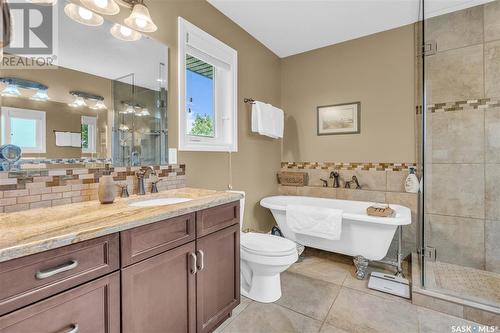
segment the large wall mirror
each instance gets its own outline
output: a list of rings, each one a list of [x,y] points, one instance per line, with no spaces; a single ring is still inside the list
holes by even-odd
[[[112,163],[114,167],[167,164],[167,81],[168,47],[156,40],[107,20],[96,26],[81,24],[65,13],[66,2],[60,1],[56,4],[58,19],[58,68],[20,68],[2,69],[0,73],[1,105],[1,120],[0,135],[1,145],[12,144],[21,148],[22,158],[14,164],[1,166],[10,169],[51,168],[93,166]]]

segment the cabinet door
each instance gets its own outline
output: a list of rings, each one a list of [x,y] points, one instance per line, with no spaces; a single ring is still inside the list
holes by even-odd
[[[122,333],[162,333],[181,333],[188,332],[195,333],[196,327],[196,305],[195,276],[190,269],[194,263],[195,241],[160,254],[122,269]]]
[[[201,238],[197,240],[197,251],[198,271],[196,276],[197,294],[197,332],[200,333],[210,332],[220,323],[222,319],[227,318],[230,313],[240,302],[240,245],[239,240],[240,234],[239,225],[237,224]]]
[[[64,332],[95,333],[120,333],[120,286],[119,271],[106,276],[21,309],[0,317],[0,333],[29,333],[33,332],[42,333]]]

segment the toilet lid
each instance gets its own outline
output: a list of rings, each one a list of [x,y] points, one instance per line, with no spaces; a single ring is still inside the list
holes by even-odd
[[[285,238],[268,234],[256,233],[251,232],[241,234],[241,240],[240,238],[241,247],[250,252],[264,255],[269,256],[276,256],[285,255],[291,252],[296,250],[296,244],[293,242]]]

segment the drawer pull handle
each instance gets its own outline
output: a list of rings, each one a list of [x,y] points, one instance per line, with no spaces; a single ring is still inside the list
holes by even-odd
[[[70,325],[71,329],[70,330],[65,333],[78,333],[79,331],[79,325],[77,324],[72,324]]]
[[[190,253],[191,260],[191,264],[190,273],[193,275],[197,273],[197,263],[196,265],[197,258],[195,254],[196,253]]]
[[[77,267],[79,263],[78,262],[77,260],[70,260],[69,262],[49,269],[42,271],[40,271],[36,272],[35,277],[39,280],[48,278],[60,273],[71,270]]]
[[[202,250],[198,250],[197,253],[197,270],[200,271],[204,269],[204,252]],[[200,262],[198,265],[198,253],[200,257]]]

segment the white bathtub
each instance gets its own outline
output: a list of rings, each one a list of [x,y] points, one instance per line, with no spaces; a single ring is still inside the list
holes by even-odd
[[[411,223],[411,212],[409,208],[398,205],[390,205],[396,212],[396,216],[385,218],[368,216],[365,209],[374,203],[354,201],[297,196],[274,196],[264,198],[260,202],[261,206],[270,209],[278,225],[285,237],[305,246],[343,254],[351,256],[361,256],[369,260],[382,260],[386,255],[394,235],[399,225],[407,225]],[[334,208],[343,210],[341,240],[331,240],[295,233],[290,230],[286,222],[286,208],[287,204],[295,204]]]

